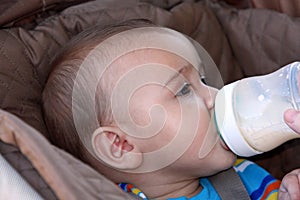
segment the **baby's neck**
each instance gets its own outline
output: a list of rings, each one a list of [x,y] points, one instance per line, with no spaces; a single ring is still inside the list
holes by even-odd
[[[143,192],[151,199],[163,199],[179,197],[183,196],[188,197],[192,197],[201,192],[202,188],[200,184],[198,179],[192,179],[194,180],[189,180],[173,183],[172,184],[156,185],[151,186],[143,187]]]

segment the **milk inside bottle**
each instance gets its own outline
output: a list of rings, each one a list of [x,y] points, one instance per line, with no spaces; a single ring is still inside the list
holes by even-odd
[[[227,146],[236,154],[240,156],[250,156],[271,150],[289,140],[296,138],[300,138],[300,134],[296,133],[285,124],[283,117],[284,111],[290,108],[299,109],[300,105],[299,84],[300,72],[300,62],[295,62],[281,68],[273,73],[262,76],[251,77],[240,80],[225,86],[218,92],[215,103],[215,119],[218,130]]]

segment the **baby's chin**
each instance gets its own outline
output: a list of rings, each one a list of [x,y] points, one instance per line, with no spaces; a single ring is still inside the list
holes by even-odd
[[[219,165],[221,170],[227,168],[228,168],[233,165],[236,160],[237,156],[232,152],[220,137],[218,137],[216,142],[214,146],[213,146],[211,150],[203,159],[207,159],[206,158],[214,160],[214,162],[219,163],[216,165]]]
[[[228,147],[220,137],[220,140],[219,140],[216,148],[219,148],[218,152],[216,156],[219,157],[220,161],[220,165],[221,165],[226,169],[234,165],[235,161],[236,161],[237,157]]]

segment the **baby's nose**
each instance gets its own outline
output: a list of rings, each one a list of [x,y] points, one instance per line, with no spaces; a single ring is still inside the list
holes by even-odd
[[[214,104],[216,95],[217,93],[217,89],[207,86],[205,90],[204,100],[207,108],[210,110],[214,108]]]

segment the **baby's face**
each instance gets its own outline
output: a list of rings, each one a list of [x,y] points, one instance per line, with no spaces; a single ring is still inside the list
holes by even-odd
[[[113,110],[116,125],[131,137],[131,142],[135,143],[138,148],[143,154],[144,162],[137,172],[148,172],[163,169],[183,173],[189,177],[207,176],[229,167],[235,159],[235,156],[228,150],[220,139],[213,122],[214,102],[217,90],[204,84],[200,78],[199,71],[204,71],[197,69],[183,58],[167,51],[155,49],[145,49],[131,52],[117,59],[111,66],[110,72],[117,70],[122,72],[114,88],[113,93],[118,95],[113,96],[115,103],[127,109],[120,111],[120,109]],[[123,113],[128,111],[128,115]]]

